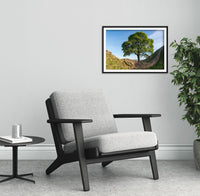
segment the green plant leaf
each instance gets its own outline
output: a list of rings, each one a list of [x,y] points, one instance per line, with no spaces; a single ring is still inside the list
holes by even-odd
[[[169,45],[175,49],[174,58],[176,60],[177,64],[171,67],[175,68],[174,69],[171,73],[172,77],[174,78],[170,81],[175,85],[176,85],[180,86],[178,96],[177,96],[180,107],[182,105],[184,105],[186,112],[182,118],[183,120],[187,120],[190,125],[194,125],[198,138],[200,135],[200,47],[199,49],[200,43],[200,36],[196,37],[196,42],[194,42],[190,39],[185,37],[181,39],[180,43],[177,43],[176,40]]]

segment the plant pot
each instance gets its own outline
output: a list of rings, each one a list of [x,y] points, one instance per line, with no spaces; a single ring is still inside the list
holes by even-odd
[[[196,139],[195,141],[194,139],[193,148],[194,158],[197,171],[198,170],[200,170],[200,139]]]

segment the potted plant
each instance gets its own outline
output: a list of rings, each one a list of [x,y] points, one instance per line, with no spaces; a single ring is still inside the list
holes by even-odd
[[[177,65],[172,66],[176,69],[170,73],[173,75],[172,84],[179,86],[179,91],[178,96],[179,106],[184,105],[185,109],[185,113],[182,118],[187,120],[189,124],[194,126],[196,131],[197,137],[200,137],[200,36],[198,36],[195,43],[189,38],[184,38],[178,43],[175,41],[171,43],[170,47],[172,47],[176,49],[174,56],[175,61],[176,59]],[[200,169],[200,139],[196,139],[193,144],[194,156],[196,167],[198,169]]]

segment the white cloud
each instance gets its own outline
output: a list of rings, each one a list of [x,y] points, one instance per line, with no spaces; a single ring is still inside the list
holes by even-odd
[[[154,39],[162,39],[163,41],[164,37],[164,32],[160,30],[155,31],[153,34],[152,33],[149,37],[149,38]]]
[[[154,51],[155,51],[164,45],[164,32],[160,30],[158,30],[156,31],[149,36],[149,38],[153,39],[154,41]]]

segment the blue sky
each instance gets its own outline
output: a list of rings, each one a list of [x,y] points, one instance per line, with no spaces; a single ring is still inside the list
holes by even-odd
[[[137,59],[137,56],[133,54],[132,54],[129,56],[124,57],[123,54],[122,48],[121,46],[123,42],[127,41],[129,36],[139,31],[147,34],[148,38],[150,38],[154,40],[154,51],[155,51],[164,45],[164,31],[162,30],[106,30],[106,50],[108,50],[114,54],[112,55],[114,55],[119,58],[124,58]]]

